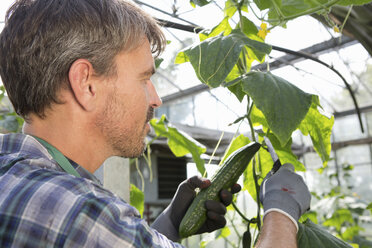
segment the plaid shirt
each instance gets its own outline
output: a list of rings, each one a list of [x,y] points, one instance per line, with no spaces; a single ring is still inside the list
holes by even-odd
[[[32,137],[24,134],[8,134],[0,136],[0,247],[134,247],[183,247],[179,244],[173,243],[164,236],[148,226],[145,221],[141,219],[137,210],[101,186],[94,176],[75,163],[72,164],[83,178],[78,178],[68,174],[56,163],[44,147]]]

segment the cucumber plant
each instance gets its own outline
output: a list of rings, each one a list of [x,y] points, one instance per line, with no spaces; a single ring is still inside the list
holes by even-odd
[[[223,87],[232,92],[241,103],[245,97],[247,101],[247,113],[233,123],[245,120],[249,123],[251,131],[251,137],[237,137],[227,154],[252,141],[262,143],[263,135],[269,137],[282,163],[292,163],[297,171],[305,171],[305,167],[292,152],[291,148],[293,131],[299,130],[305,136],[310,136],[314,149],[321,159],[325,168],[330,159],[331,145],[330,140],[334,118],[325,116],[319,111],[320,105],[318,96],[306,93],[284,79],[273,74],[269,70],[265,72],[250,70],[253,61],[263,62],[272,49],[270,45],[265,43],[265,37],[275,26],[285,26],[286,22],[301,16],[314,13],[323,14],[326,18],[330,8],[336,4],[352,7],[353,4],[363,4],[371,2],[370,0],[300,0],[296,1],[288,0],[225,0],[224,19],[212,29],[202,31],[199,35],[200,42],[189,47],[179,52],[176,58],[176,63],[190,62],[199,80],[211,88]],[[244,172],[244,187],[257,203],[257,216],[249,221],[236,207],[235,211],[240,214],[248,227],[247,231],[243,234],[238,234],[243,241],[243,246],[248,247],[252,245],[251,238],[256,239],[258,234],[248,237],[251,223],[259,230],[261,225],[259,193],[259,186],[272,165],[269,153],[264,149],[260,149],[256,157]],[[325,232],[307,219],[300,227],[298,236],[300,247],[351,247],[348,244]],[[257,18],[262,23],[259,29],[245,14],[248,10],[252,11]],[[194,7],[207,5],[213,1],[205,0],[201,1],[189,0]],[[254,130],[257,125],[263,129],[264,134],[256,135]],[[229,25],[232,18],[239,19],[235,27]],[[205,169],[203,164],[197,167],[203,176]],[[254,13],[257,8],[261,13]],[[334,30],[342,30],[341,26]],[[267,23],[272,26],[267,28]]]

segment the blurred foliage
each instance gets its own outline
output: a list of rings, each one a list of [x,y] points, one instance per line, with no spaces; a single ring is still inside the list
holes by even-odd
[[[0,133],[21,132],[24,120],[15,113],[7,96],[6,97],[6,92],[4,87],[2,84],[0,87]]]
[[[131,205],[137,209],[142,217],[143,217],[144,205],[144,193],[133,184],[130,184],[130,205]]]
[[[345,164],[339,173],[335,173],[328,168],[326,168],[321,172],[328,175],[328,187],[323,187],[319,193],[312,192],[313,196],[313,202],[317,202],[312,205],[312,211],[307,213],[301,217],[300,222],[302,222],[308,219],[323,226],[331,233],[337,237],[352,244],[356,244],[360,247],[372,247],[372,246],[365,246],[372,242],[366,239],[365,234],[364,223],[372,223],[372,216],[368,209],[369,204],[354,192],[353,180],[347,180],[351,177],[351,173],[354,168],[355,167],[349,164]],[[337,182],[341,180],[340,186]],[[333,180],[338,177],[340,180]]]

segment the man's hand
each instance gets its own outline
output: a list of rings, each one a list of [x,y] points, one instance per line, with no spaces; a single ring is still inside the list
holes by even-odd
[[[203,189],[209,187],[211,184],[210,180],[196,176],[195,176],[188,179],[180,184],[175,195],[170,204],[155,221],[152,226],[152,227],[172,240],[177,242],[180,238],[178,232],[181,221],[196,195],[195,188]],[[198,234],[206,232],[211,232],[225,226],[226,220],[224,216],[226,213],[226,206],[232,203],[233,194],[239,192],[241,188],[239,184],[235,184],[231,189],[231,191],[225,190],[221,190],[219,195],[221,202],[209,200],[204,203],[207,210],[207,220],[197,232]]]
[[[297,222],[301,215],[310,208],[311,195],[302,177],[294,173],[294,167],[290,164],[284,164],[275,174],[268,178],[265,178],[261,186],[260,193],[260,198],[264,208],[264,216],[273,211],[279,212],[287,216],[295,225],[298,231]]]

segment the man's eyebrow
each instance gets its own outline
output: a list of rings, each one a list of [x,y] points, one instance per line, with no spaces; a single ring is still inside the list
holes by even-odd
[[[146,77],[147,76],[153,76],[151,75],[155,74],[155,69],[156,68],[152,67],[151,68],[141,73],[140,72],[140,76]]]

